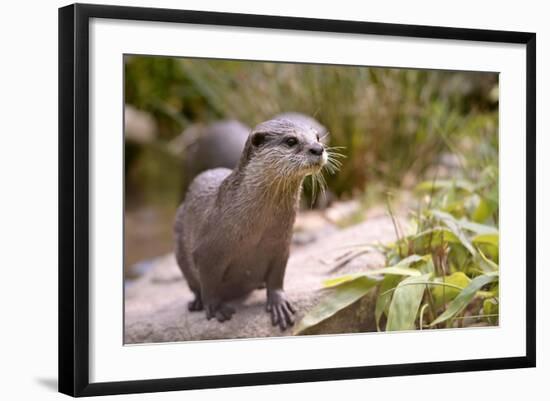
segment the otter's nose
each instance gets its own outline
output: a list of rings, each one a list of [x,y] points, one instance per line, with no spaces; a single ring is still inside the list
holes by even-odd
[[[318,156],[322,155],[324,151],[324,147],[322,145],[315,143],[317,144],[313,144],[309,149],[309,152],[314,155]]]

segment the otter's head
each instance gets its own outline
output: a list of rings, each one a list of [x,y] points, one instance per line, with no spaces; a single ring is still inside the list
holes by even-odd
[[[320,141],[320,134],[313,128],[299,122],[282,119],[274,119],[259,124],[252,130],[246,143],[241,163],[252,164],[261,168],[265,174],[274,177],[279,176],[301,178],[319,172],[327,162],[328,158],[325,147]]]

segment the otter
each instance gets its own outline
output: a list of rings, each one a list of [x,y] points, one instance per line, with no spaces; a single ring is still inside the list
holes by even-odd
[[[289,111],[291,112],[284,112],[273,117],[273,119],[284,119],[299,123],[303,125],[309,126],[316,130],[320,137],[321,142],[326,143],[326,138],[328,135],[328,129],[313,117],[299,112]]]
[[[318,174],[325,165],[330,166],[331,160],[316,130],[299,122],[282,119],[274,119],[259,124],[249,134],[239,162],[235,169],[219,168],[208,170],[196,176],[176,214],[174,227],[175,239],[175,251],[177,262],[195,298],[188,305],[189,311],[200,311],[204,309],[208,320],[214,318],[221,322],[231,319],[236,310],[226,302],[248,295],[257,288],[267,288],[266,311],[270,313],[272,324],[284,330],[294,323],[295,309],[285,294],[283,284],[293,228],[303,180],[306,176]]]

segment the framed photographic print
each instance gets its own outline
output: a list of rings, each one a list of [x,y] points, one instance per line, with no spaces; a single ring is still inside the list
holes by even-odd
[[[73,396],[162,391],[528,367],[535,367],[535,33],[531,33],[192,11],[78,4],[59,9],[59,391]]]

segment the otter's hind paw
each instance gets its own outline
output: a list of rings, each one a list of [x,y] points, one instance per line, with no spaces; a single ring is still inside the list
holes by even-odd
[[[231,319],[232,315],[235,313],[235,309],[225,304],[211,304],[206,306],[206,316],[208,320],[215,318],[220,322],[223,322]]]
[[[204,309],[203,305],[202,300],[200,297],[196,296],[194,300],[189,302],[188,303],[188,310],[193,312],[194,311],[201,311]]]

